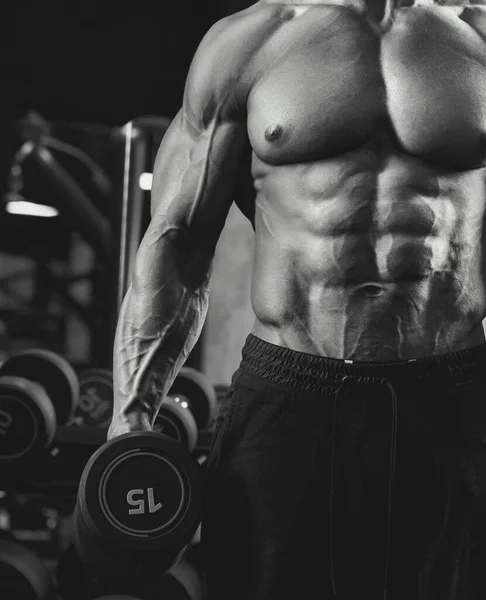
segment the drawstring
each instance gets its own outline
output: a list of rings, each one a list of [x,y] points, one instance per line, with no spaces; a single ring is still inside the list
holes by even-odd
[[[457,365],[448,366],[448,370],[451,378],[452,386],[455,387],[471,386],[471,381],[467,373],[466,368],[467,364],[459,364]]]
[[[372,378],[367,378],[366,383],[376,382],[387,387],[390,393],[392,406],[391,429],[391,441],[388,495],[387,538],[387,544],[384,579],[384,591],[383,600],[387,600],[387,588],[391,543],[391,521],[392,499],[392,492],[395,475],[397,435],[398,423],[398,406],[396,393],[394,387],[386,378],[381,378],[378,382]],[[334,573],[333,528],[333,505],[336,445],[337,403],[345,389],[353,385],[357,385],[358,381],[349,376],[345,376],[333,397],[332,414],[332,438],[331,461],[329,509],[329,529],[330,551],[330,567],[333,595],[336,596],[336,585]]]

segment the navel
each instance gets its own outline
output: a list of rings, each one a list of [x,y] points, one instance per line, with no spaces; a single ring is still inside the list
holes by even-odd
[[[277,124],[269,127],[265,130],[265,139],[269,142],[275,142],[279,141],[282,137],[284,132],[282,125]]]

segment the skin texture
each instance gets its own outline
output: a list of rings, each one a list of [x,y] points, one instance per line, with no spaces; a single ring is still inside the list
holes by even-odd
[[[109,437],[131,430],[149,429],[171,384],[199,336],[207,312],[212,261],[215,247],[233,200],[255,223],[255,247],[252,293],[255,322],[252,333],[272,343],[300,351],[335,358],[382,362],[446,353],[478,345],[484,340],[482,321],[486,315],[484,242],[486,189],[486,6],[405,0],[398,4],[378,0],[329,2],[261,2],[214,25],[200,45],[189,72],[182,105],[162,143],[156,160],[152,198],[153,220],[140,246],[134,276],[120,313],[114,350],[115,408]]]

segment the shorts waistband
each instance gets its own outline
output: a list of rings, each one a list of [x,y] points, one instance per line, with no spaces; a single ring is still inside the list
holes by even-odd
[[[470,383],[470,377],[486,368],[486,342],[474,347],[445,354],[435,355],[400,361],[380,362],[365,362],[331,358],[306,353],[275,345],[249,333],[242,351],[242,361],[240,367],[244,373],[270,380],[275,383],[289,385],[303,390],[320,392],[340,384],[346,376],[356,379],[386,379],[390,381],[398,381],[406,379],[423,380],[438,380],[445,385],[459,387]]]

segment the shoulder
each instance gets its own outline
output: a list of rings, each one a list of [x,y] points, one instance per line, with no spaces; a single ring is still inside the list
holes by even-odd
[[[184,97],[185,103],[194,110],[202,106],[209,108],[212,114],[217,107],[232,110],[245,105],[249,82],[249,69],[254,57],[276,29],[285,21],[289,19],[289,9],[285,6],[258,2],[249,8],[224,18],[214,24],[202,39],[195,54],[189,70]],[[205,120],[204,115],[199,115]]]

